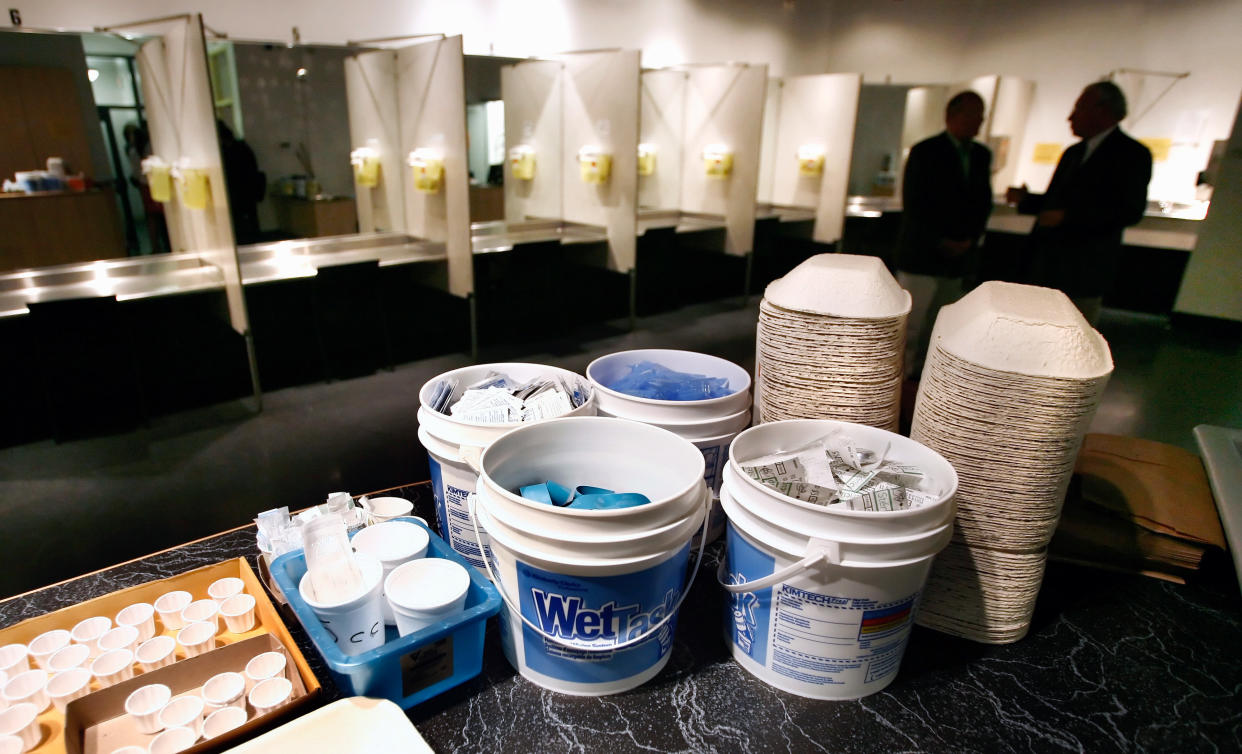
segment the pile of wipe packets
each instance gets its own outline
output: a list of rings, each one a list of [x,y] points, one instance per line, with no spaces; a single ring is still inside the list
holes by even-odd
[[[614,391],[631,396],[656,400],[682,401],[701,400],[725,397],[737,392],[729,388],[728,379],[723,377],[710,377],[706,375],[677,372],[657,363],[644,360],[631,366],[630,372],[604,386]]]
[[[885,460],[887,446],[878,452],[858,447],[841,432],[835,432],[799,448],[741,462],[741,469],[753,479],[786,495],[805,502],[826,506],[838,506],[861,511],[890,511],[909,509],[936,502],[938,495],[920,488],[929,482],[919,467]]]
[[[433,410],[450,415],[455,419],[478,424],[492,424],[536,421],[566,415],[588,400],[588,391],[584,386],[576,384],[572,387],[559,377],[542,376],[520,383],[508,376],[492,371],[487,377],[473,384],[461,386],[456,379],[445,379],[436,384],[430,403]]]
[[[365,524],[365,509],[354,505],[353,497],[348,492],[334,492],[329,495],[327,502],[307,509],[292,517],[287,506],[262,512],[255,518],[258,548],[268,561],[293,550],[304,549],[302,526],[314,520],[329,515],[336,515],[350,532]],[[365,501],[365,496],[360,500]]]

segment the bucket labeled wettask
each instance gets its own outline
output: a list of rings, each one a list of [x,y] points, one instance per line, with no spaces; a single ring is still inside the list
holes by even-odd
[[[735,439],[719,499],[728,518],[728,551],[720,570],[721,585],[731,594],[723,625],[732,656],[744,669],[772,686],[802,696],[820,699],[852,699],[878,692],[894,680],[903,657],[920,597],[934,558],[952,539],[957,477],[951,465],[938,454],[905,437],[871,427],[829,420],[791,420],[764,424],[745,431]],[[924,475],[918,490],[931,494],[931,502],[903,510],[867,511],[808,503],[788,496],[751,478],[742,468],[746,460],[799,448],[832,433],[844,433],[856,446],[882,453],[887,460],[920,468]]]
[[[483,557],[473,530],[473,523],[467,505],[467,497],[474,492],[478,477],[475,467],[483,450],[495,440],[513,429],[533,423],[512,422],[484,424],[462,420],[432,409],[431,402],[437,386],[442,380],[456,380],[463,385],[475,383],[493,373],[503,374],[521,382],[541,377],[558,378],[571,388],[579,387],[588,394],[585,401],[565,416],[593,416],[596,410],[592,392],[581,376],[561,368],[527,363],[493,363],[465,367],[442,374],[428,381],[420,390],[420,406],[417,416],[419,425],[418,439],[428,453],[430,476],[441,536],[474,567],[483,569]]]
[[[583,417],[552,420],[514,430],[490,445],[481,457],[475,514],[489,541],[489,571],[507,605],[501,614],[502,644],[507,658],[523,677],[545,688],[576,695],[604,695],[632,689],[658,674],[669,658],[678,610],[692,582],[690,540],[701,531],[711,496],[703,480],[703,455],[688,441],[657,427],[615,418]],[[559,507],[523,498],[514,490],[551,480],[571,488],[585,485],[645,495],[651,502],[629,508],[594,510]]]

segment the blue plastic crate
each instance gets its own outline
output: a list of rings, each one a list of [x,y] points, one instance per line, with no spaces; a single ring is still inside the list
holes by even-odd
[[[407,709],[478,675],[481,671],[486,620],[500,610],[501,600],[494,586],[429,528],[410,518],[398,518],[428,529],[429,544],[426,556],[453,560],[467,569],[471,580],[464,611],[452,619],[439,622],[402,638],[392,626],[385,626],[385,643],[380,647],[358,655],[345,655],[321,625],[312,610],[300,596],[298,585],[306,570],[304,551],[299,550],[282,555],[272,563],[271,571],[297,617],[324,659],[335,682],[346,694],[388,699]]]

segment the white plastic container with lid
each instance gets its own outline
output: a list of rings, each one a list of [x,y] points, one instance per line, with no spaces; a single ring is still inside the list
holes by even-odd
[[[451,547],[477,568],[483,569],[483,557],[476,539],[466,500],[475,490],[478,479],[477,466],[480,455],[491,443],[511,430],[539,422],[520,422],[481,424],[465,421],[431,409],[431,400],[440,381],[454,379],[462,386],[479,382],[493,372],[506,375],[517,381],[525,381],[540,377],[561,378],[570,389],[579,388],[587,394],[583,403],[563,416],[593,416],[596,412],[594,391],[580,375],[557,367],[524,363],[492,363],[461,368],[440,375],[428,381],[420,390],[420,398],[418,439],[428,453],[433,492],[441,534]]]

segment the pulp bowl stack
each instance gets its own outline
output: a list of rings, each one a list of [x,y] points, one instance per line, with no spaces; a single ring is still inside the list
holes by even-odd
[[[903,290],[877,257],[836,254],[823,254],[812,257],[767,287],[760,308],[757,336],[756,371],[756,400],[759,423],[790,419],[831,419],[868,425],[894,432],[898,426],[906,320],[912,304],[909,293]]]
[[[1047,546],[1055,529],[1078,452],[1113,367],[1108,344],[1087,322],[1064,294],[1051,289],[989,281],[938,314],[915,408],[911,438],[942,454],[959,474],[955,538],[936,560],[923,597],[918,620],[919,624],[984,643],[1014,642],[1026,634],[1043,575]]]

